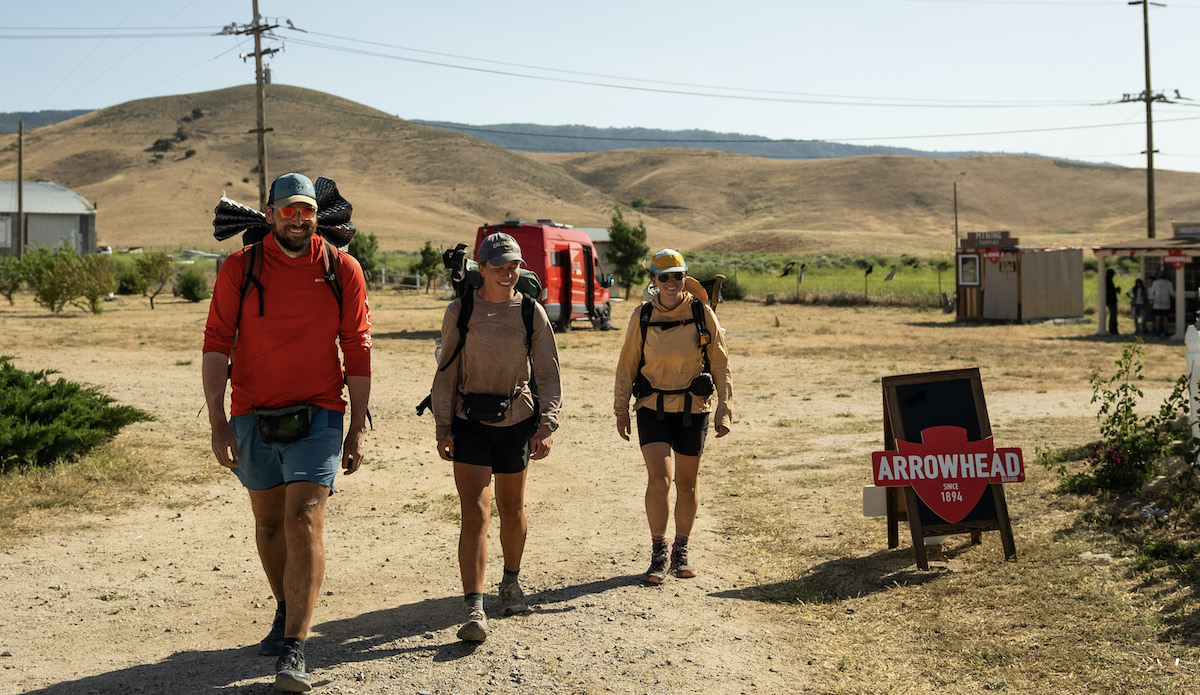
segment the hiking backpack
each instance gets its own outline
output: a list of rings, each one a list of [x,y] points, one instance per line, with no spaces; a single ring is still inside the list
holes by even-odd
[[[638,399],[654,394],[658,394],[656,407],[657,419],[664,420],[664,395],[684,395],[684,412],[690,414],[692,395],[707,398],[715,390],[707,348],[711,343],[711,334],[707,328],[703,302],[693,297],[691,305],[691,317],[683,320],[661,321],[654,322],[650,320],[654,305],[648,301],[641,306],[639,321],[641,336],[641,351],[636,375],[633,386],[633,395]],[[655,326],[663,330],[695,323],[698,336],[698,343],[703,363],[702,371],[689,385],[687,389],[669,390],[655,389],[641,372],[646,363],[644,353],[648,329]],[[684,419],[683,426],[688,427],[691,423],[691,417]]]

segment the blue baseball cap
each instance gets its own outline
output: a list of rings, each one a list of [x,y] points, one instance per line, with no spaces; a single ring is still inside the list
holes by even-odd
[[[316,194],[314,185],[308,177],[298,173],[287,173],[275,179],[270,188],[269,203],[274,207],[284,207],[297,202],[309,203],[313,208],[317,208]]]

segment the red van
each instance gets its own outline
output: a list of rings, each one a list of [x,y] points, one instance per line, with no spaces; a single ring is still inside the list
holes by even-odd
[[[586,233],[547,219],[530,223],[516,218],[499,224],[484,225],[478,229],[475,245],[475,258],[477,262],[479,245],[484,237],[499,232],[512,236],[520,246],[525,266],[539,276],[543,288],[540,299],[552,324],[559,333],[569,331],[573,320],[589,320],[595,329],[611,330],[611,309],[609,288],[612,284],[612,275],[604,272],[598,252]]]

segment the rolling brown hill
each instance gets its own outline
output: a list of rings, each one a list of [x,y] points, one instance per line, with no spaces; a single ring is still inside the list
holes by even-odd
[[[573,154],[537,154],[534,159],[556,165],[586,184],[627,203],[643,197],[647,215],[697,234],[690,248],[718,250],[779,250],[791,252],[866,251],[892,254],[949,250],[953,246],[955,182],[958,188],[959,231],[1011,230],[1026,245],[1088,245],[1146,236],[1145,170],[1072,164],[1021,156],[982,156],[942,159],[889,155],[817,160],[770,160],[729,153],[659,149]],[[1158,170],[1156,177],[1158,237],[1171,236],[1170,220],[1200,220],[1200,174]]]
[[[476,226],[508,217],[549,218],[579,226],[606,226],[613,206],[643,198],[648,206],[625,216],[646,221],[651,245],[694,249],[848,253],[862,251],[890,254],[948,252],[953,245],[953,183],[958,185],[960,231],[1009,229],[1027,245],[1087,245],[1145,236],[1145,178],[1142,170],[1067,164],[1037,158],[999,156],[935,159],[889,155],[823,160],[775,160],[689,149],[642,149],[579,154],[517,154],[461,134],[411,123],[355,102],[297,87],[273,85],[267,87],[268,167],[272,175],[292,170],[333,178],[353,204],[359,229],[376,234],[383,250],[416,250],[427,238],[439,246],[472,239]],[[26,180],[51,180],[73,189],[97,203],[100,242],[116,246],[218,249],[211,235],[212,210],[223,190],[240,203],[257,204],[254,88],[249,86],[129,102],[25,133]],[[1200,220],[1200,174],[1160,171],[1157,177],[1159,236],[1170,235],[1170,220]],[[16,179],[16,134],[0,136],[0,179]],[[187,136],[159,158],[150,150],[155,141],[179,135]]]
[[[351,101],[298,87],[274,85],[267,87],[268,166],[271,176],[291,170],[332,178],[355,207],[354,219],[360,230],[376,234],[384,250],[416,250],[428,238],[438,245],[473,240],[476,226],[514,215],[528,219],[547,217],[582,226],[606,226],[614,201],[552,167],[463,135],[411,123]],[[257,207],[256,141],[254,88],[250,86],[129,102],[25,133],[25,179],[50,180],[69,187],[98,204],[98,241],[118,248],[134,245],[165,248],[219,248],[211,234],[212,212],[223,190],[235,200]],[[0,136],[0,179],[16,179],[16,135]],[[159,138],[173,138],[180,129],[188,136],[159,160],[149,149]],[[667,237],[678,232],[660,224]]]

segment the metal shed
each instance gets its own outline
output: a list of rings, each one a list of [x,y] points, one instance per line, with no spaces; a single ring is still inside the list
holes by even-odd
[[[25,248],[30,249],[40,244],[53,249],[68,241],[78,253],[95,252],[97,243],[96,228],[96,208],[82,196],[58,184],[50,182],[24,182],[23,208],[25,219]],[[17,242],[18,184],[14,181],[0,181],[0,255],[17,255]]]
[[[1081,247],[1021,247],[1008,231],[968,233],[966,240],[960,243],[956,255],[956,304],[958,321],[1026,321],[1055,318],[1075,318],[1083,316],[1083,251]]]

